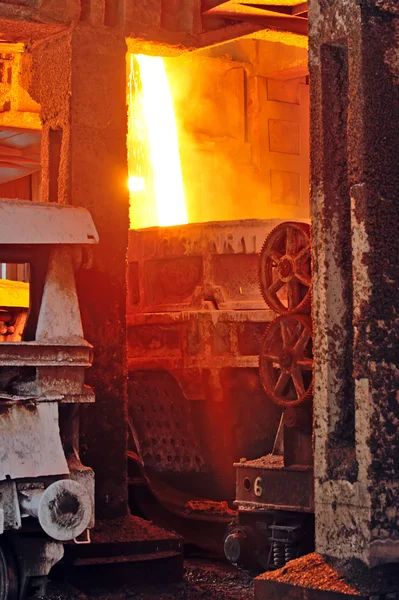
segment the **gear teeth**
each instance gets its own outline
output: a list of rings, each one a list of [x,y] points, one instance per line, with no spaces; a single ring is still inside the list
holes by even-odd
[[[268,397],[276,404],[285,408],[289,407],[292,408],[299,406],[311,399],[313,395],[313,386],[314,380],[312,371],[312,381],[305,394],[299,399],[291,401],[290,400],[284,401],[274,394],[274,389],[272,390],[266,377],[266,375],[263,369],[263,365],[262,356],[264,352],[264,343],[267,338],[270,331],[275,325],[276,323],[281,321],[288,317],[297,319],[300,322],[312,332],[312,324],[310,316],[289,314],[290,315],[280,315],[269,324],[264,333],[262,338],[261,347],[259,358],[259,372],[262,385]]]
[[[282,311],[280,307],[270,302],[268,297],[263,265],[263,259],[271,237],[275,235],[276,231],[290,225],[295,225],[295,227],[300,229],[308,236],[310,245],[310,226],[303,223],[296,223],[286,222],[279,225],[271,231],[263,243],[260,254],[260,263],[258,275],[258,279],[262,295],[266,303],[270,309],[281,314],[270,323],[266,329],[262,338],[259,360],[259,372],[262,385],[267,395],[273,402],[282,407],[295,409],[294,408],[304,404],[313,397],[313,371],[311,382],[306,391],[301,397],[291,401],[283,399],[275,394],[274,389],[270,384],[264,366],[263,354],[265,353],[265,343],[272,328],[275,328],[277,323],[287,318],[293,318],[297,320],[310,330],[312,339],[312,322],[310,316],[306,316],[310,312],[311,304],[311,284],[306,295],[299,305],[293,309]],[[271,350],[267,348],[267,354]]]
[[[290,225],[295,226],[295,228],[303,231],[308,238],[310,244],[310,226],[306,223],[295,222],[288,221],[279,224],[269,233],[263,243],[260,253],[258,275],[258,282],[262,296],[265,302],[270,309],[278,314],[293,314],[297,313],[304,314],[309,314],[311,309],[312,293],[312,286],[310,286],[305,296],[302,300],[295,308],[291,309],[286,308],[280,303],[275,303],[271,302],[268,292],[268,286],[266,283],[266,277],[264,273],[264,268],[263,263],[266,250],[271,238],[274,237],[277,231]]]

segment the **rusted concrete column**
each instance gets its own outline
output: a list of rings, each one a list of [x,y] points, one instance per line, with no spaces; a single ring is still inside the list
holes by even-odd
[[[399,205],[399,172],[397,168],[399,97],[399,65],[398,61],[399,9],[396,0],[309,0],[311,97],[311,187],[313,231],[315,356],[315,415],[316,549],[319,553],[342,558],[359,558],[369,565],[399,561],[399,471],[398,342],[398,273],[399,237],[397,213]]]
[[[91,213],[100,237],[100,244],[95,248],[93,268],[82,273],[78,282],[78,291],[86,339],[94,345],[94,364],[88,376],[88,384],[95,386],[96,405],[82,408],[82,437],[81,444],[83,459],[94,469],[96,478],[96,517],[117,517],[127,513],[126,430],[126,345],[125,341],[126,289],[125,276],[128,226],[127,154],[126,147],[127,113],[126,104],[126,49],[124,37],[109,28],[81,24],[68,33],[34,47],[29,58],[31,62],[31,90],[36,100],[40,102],[43,125],[42,158],[43,164],[43,199],[87,207]]]

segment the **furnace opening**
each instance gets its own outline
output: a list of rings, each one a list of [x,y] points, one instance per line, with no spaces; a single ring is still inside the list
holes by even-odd
[[[164,60],[160,57],[131,54],[129,62],[129,137],[128,141],[129,187],[131,198],[131,209],[130,218],[132,226],[173,225],[187,223],[187,214],[184,191],[175,113],[171,91]]]
[[[310,511],[308,492],[312,466],[311,433],[312,343],[309,313],[311,280],[309,222],[309,89],[306,45],[296,46],[283,36],[271,41],[266,37],[241,38],[205,49],[167,57],[128,54],[128,155],[130,198],[130,223],[128,261],[127,346],[129,377],[130,471],[132,479],[144,471],[150,492],[176,516],[191,519],[199,515],[210,538],[215,534],[207,521],[214,510],[220,521],[230,522],[234,501],[257,502],[255,481],[263,467],[265,478],[280,476],[269,466],[277,458],[284,465],[301,464],[302,498],[296,501]],[[241,456],[247,459],[251,484],[241,498],[241,486],[235,487],[245,469],[239,468]],[[135,505],[149,518],[156,518],[144,496],[132,491]],[[174,519],[173,528],[183,527],[185,538],[200,545],[205,541]],[[311,530],[312,518],[300,520],[304,531]],[[295,434],[284,433],[287,427],[295,429]],[[278,503],[270,497],[269,509]],[[287,496],[283,503],[288,506],[291,499]]]
[[[156,226],[250,219],[309,219],[309,92],[306,48],[259,39],[241,39],[204,50],[171,57],[128,54],[128,94],[129,116],[128,151],[131,229],[139,229]]]

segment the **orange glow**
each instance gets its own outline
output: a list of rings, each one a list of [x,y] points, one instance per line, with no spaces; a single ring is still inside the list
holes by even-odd
[[[131,194],[145,191],[145,181],[143,177],[139,177],[131,175],[130,174],[128,181],[128,187]]]
[[[296,6],[302,4],[304,0],[272,0],[269,4],[273,6]],[[252,1],[254,0],[240,0],[241,5],[242,4],[255,4],[257,3]],[[264,4],[265,4],[264,9],[266,10],[268,7],[266,1]],[[259,6],[263,3],[259,1]]]
[[[130,55],[129,102],[129,188],[131,195],[131,226],[137,228],[157,225],[164,226],[188,223],[186,209],[174,110],[167,77],[162,57],[139,55]]]

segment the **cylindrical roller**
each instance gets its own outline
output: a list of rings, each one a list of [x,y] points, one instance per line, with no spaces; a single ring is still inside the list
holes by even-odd
[[[233,564],[245,568],[253,564],[255,560],[256,540],[253,530],[249,527],[238,527],[229,533],[225,539],[224,544],[224,552],[227,559]]]
[[[20,503],[23,512],[38,519],[43,530],[52,538],[59,541],[68,541],[77,537],[88,527],[93,511],[90,495],[80,483],[68,479],[56,481],[43,491],[24,492],[20,497]]]

